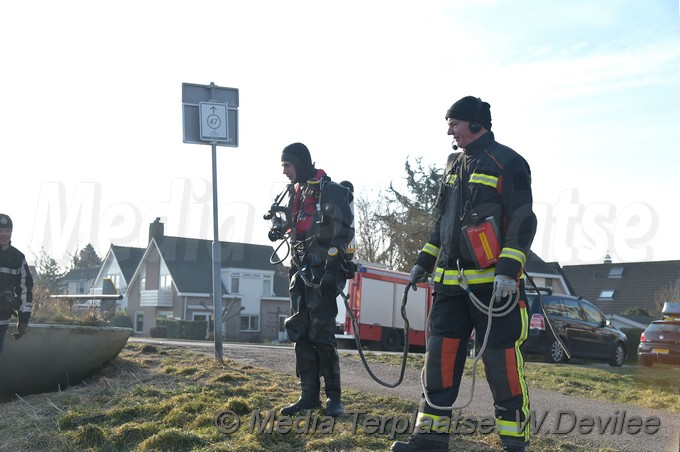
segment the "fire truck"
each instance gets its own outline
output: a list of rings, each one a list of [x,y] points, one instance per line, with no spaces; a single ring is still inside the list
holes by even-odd
[[[358,324],[358,331],[354,330],[352,320],[341,297],[338,298],[337,339],[342,342],[355,341],[358,334],[362,345],[372,350],[399,351],[403,349],[404,341],[404,322],[401,312],[402,301],[405,289],[411,277],[408,273],[390,270],[380,264],[360,263],[353,279],[347,281],[345,292],[348,293],[349,304]],[[425,331],[427,318],[432,302],[432,287],[427,283],[417,284],[417,291],[409,290],[407,295],[406,314],[409,324],[409,345],[418,348],[425,348]]]

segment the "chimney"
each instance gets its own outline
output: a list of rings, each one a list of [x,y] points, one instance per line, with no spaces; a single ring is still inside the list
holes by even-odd
[[[609,254],[610,253],[607,253],[604,258],[604,264],[610,264],[612,263],[612,259]]]
[[[162,238],[164,235],[164,224],[160,221],[160,217],[157,217],[154,222],[149,224],[149,244],[153,238]]]

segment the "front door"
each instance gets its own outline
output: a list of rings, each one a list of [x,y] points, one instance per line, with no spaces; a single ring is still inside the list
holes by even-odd
[[[283,314],[279,314],[278,319],[278,338],[279,342],[284,342],[288,341],[288,336],[285,327],[284,323],[287,316]]]

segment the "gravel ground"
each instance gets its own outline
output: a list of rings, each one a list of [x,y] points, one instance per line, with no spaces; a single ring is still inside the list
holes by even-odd
[[[555,435],[558,441],[563,439],[586,447],[611,449],[616,451],[647,452],[680,452],[680,414],[609,402],[597,401],[579,397],[566,396],[555,392],[530,388],[532,409],[538,422],[544,420],[539,434]],[[356,350],[341,350],[342,386],[388,396],[395,396],[413,401],[413,410],[417,409],[421,393],[420,370],[407,369],[402,383],[397,388],[388,388],[373,381],[358,358],[342,356],[346,353],[357,354]],[[295,375],[294,353],[292,347],[225,343],[223,347],[225,358],[290,374]],[[474,396],[471,402],[461,413],[467,417],[481,418],[493,415],[493,401],[485,379],[478,379],[474,389]],[[400,371],[399,366],[379,363],[370,363],[371,369],[377,377],[389,383],[397,382]],[[130,341],[181,344],[214,353],[214,344],[205,342],[184,342],[137,338],[131,338]],[[658,430],[652,434],[641,431],[635,433],[635,416],[652,424],[656,418],[660,423]],[[469,399],[472,386],[472,379],[464,379],[456,405],[465,404]],[[579,433],[577,428],[570,429],[574,422],[582,422],[582,432],[592,431],[589,433]],[[598,433],[598,420],[604,427],[605,433]],[[595,426],[588,428],[589,417],[594,419]],[[409,413],[394,413],[400,415]]]

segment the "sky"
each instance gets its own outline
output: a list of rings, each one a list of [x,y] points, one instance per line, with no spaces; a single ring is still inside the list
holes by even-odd
[[[113,2],[28,0],[0,5],[0,144],[3,172],[0,210],[14,219],[13,243],[32,263],[43,251],[65,266],[76,251],[91,243],[102,258],[113,245],[146,247],[149,223],[160,216],[167,235],[213,240],[212,146],[183,143],[182,83],[238,88],[238,147],[216,147],[219,240],[269,245],[268,224],[262,217],[287,181],[280,166],[281,149],[295,141],[308,145],[314,161],[336,181],[351,180],[357,196],[374,199],[391,184],[404,189],[405,161],[444,166],[451,147],[444,115],[453,102],[470,94],[490,103],[495,139],[521,153],[531,166],[534,207],[539,225],[532,248],[543,260],[566,265],[600,263],[608,254],[614,262],[680,260],[677,174],[680,169],[680,19],[678,0],[537,1],[483,0],[379,0],[313,1],[237,0],[174,2],[123,0]]]

